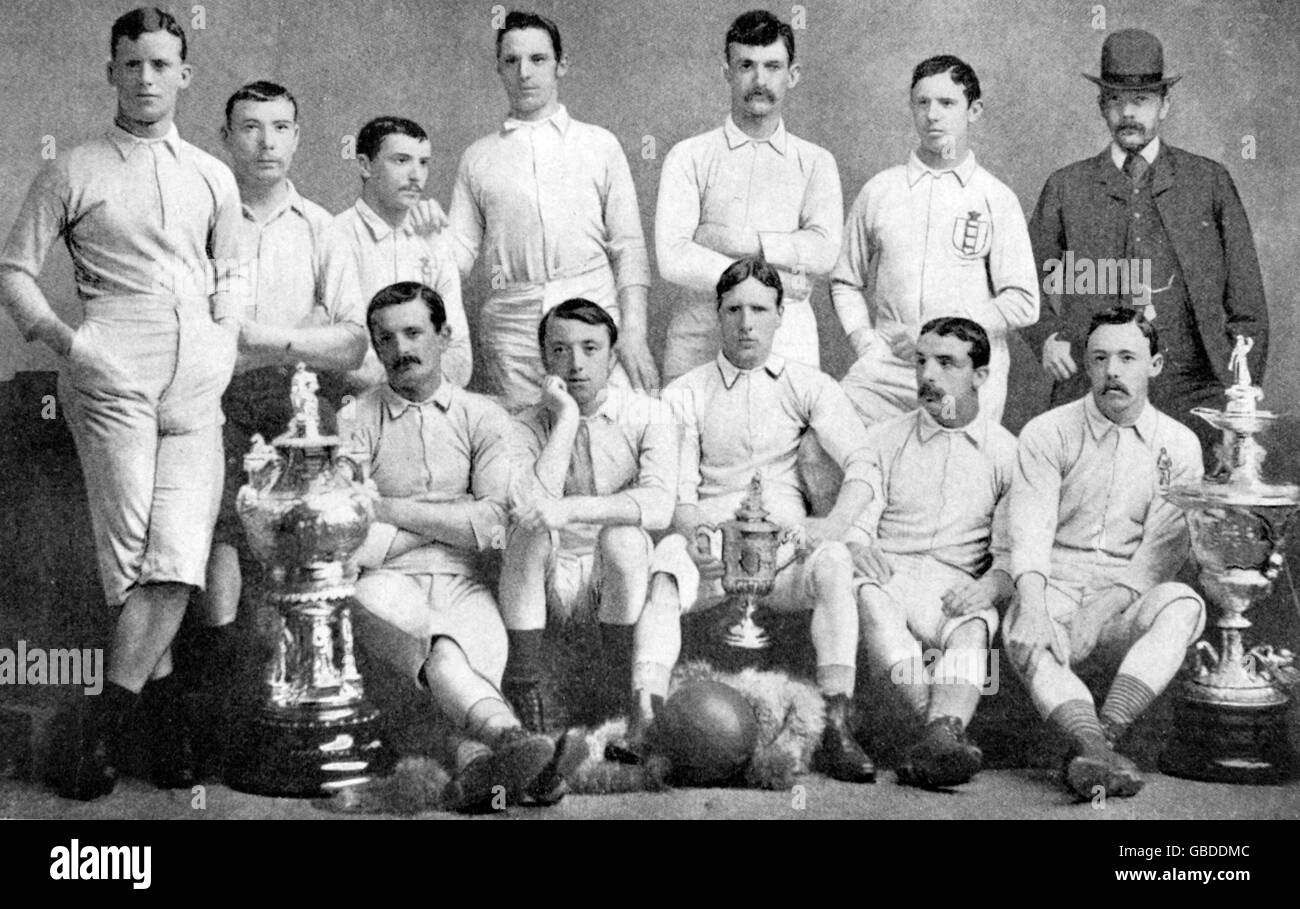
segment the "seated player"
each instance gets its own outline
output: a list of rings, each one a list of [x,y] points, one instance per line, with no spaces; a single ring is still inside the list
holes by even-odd
[[[592,301],[571,298],[549,312],[539,324],[539,342],[547,375],[542,384],[542,401],[520,414],[522,444],[528,454],[519,474],[533,477],[532,489],[516,507],[514,527],[502,569],[499,599],[510,645],[503,690],[528,728],[541,732],[544,726],[540,693],[542,639],[548,612],[555,618],[597,618],[600,623],[604,663],[614,684],[632,692],[630,742],[639,742],[668,690],[669,675],[680,650],[679,612],[662,603],[645,608],[654,545],[647,531],[662,531],[670,525],[676,499],[678,439],[670,411],[656,400],[608,383],[617,362],[618,327],[607,311]]]
[[[388,380],[356,399],[354,412],[340,414],[367,455],[376,489],[375,522],[356,560],[365,569],[356,586],[358,638],[362,645],[426,691],[436,711],[459,735],[453,778],[446,798],[452,808],[475,811],[489,806],[501,785],[508,803],[559,801],[567,788],[563,776],[586,754],[580,733],[571,730],[558,741],[525,730],[501,694],[499,684],[506,657],[506,637],[493,596],[476,572],[475,555],[504,536],[506,498],[511,469],[509,416],[494,403],[451,384],[442,374],[442,357],[450,341],[445,311],[437,291],[413,281],[385,287],[370,301],[366,319],[371,338]]]
[[[648,610],[657,609],[661,599],[685,610],[708,608],[722,601],[722,564],[716,555],[686,542],[699,540],[699,531],[733,518],[756,472],[762,475],[765,507],[773,521],[803,536],[805,556],[777,573],[775,588],[760,604],[782,611],[812,611],[811,633],[817,661],[816,680],[826,701],[827,723],[813,767],[845,782],[874,782],[874,765],[850,734],[858,639],[858,617],[853,591],[853,561],[844,540],[871,497],[865,432],[843,390],[824,372],[771,354],[772,342],[782,316],[783,287],[776,269],[759,257],[748,257],[729,265],[715,287],[723,349],[714,361],[697,367],[673,382],[664,393],[682,427],[678,496],[673,525],[677,533],[662,541],[656,552]],[[796,464],[801,438],[814,433],[823,448],[842,470],[844,479],[833,508],[826,517],[809,518]]]
[[[1017,471],[1013,479],[1010,510],[1011,562],[1017,595],[1003,634],[1014,666],[1023,677],[1041,714],[1070,737],[1073,746],[1064,778],[1079,798],[1135,795],[1144,783],[1135,765],[1114,750],[1131,724],[1169,684],[1204,626],[1204,602],[1190,587],[1172,581],[1189,554],[1189,535],[1183,511],[1162,496],[1162,485],[1199,482],[1203,469],[1199,442],[1191,430],[1159,411],[1148,400],[1148,383],[1162,368],[1155,329],[1137,310],[1116,306],[1093,316],[1087,336],[1085,364],[1091,384],[1090,395],[1042,414],[1026,425],[1019,439]],[[1124,657],[1098,714],[1090,692],[1072,669],[1099,650],[1112,648]]]
[[[862,636],[873,670],[888,673],[927,728],[897,769],[899,782],[928,787],[954,786],[968,781],[981,767],[983,753],[965,735],[987,679],[988,648],[998,623],[998,608],[1014,591],[1007,563],[1007,495],[1015,468],[1016,439],[981,412],[978,391],[989,375],[990,341],[980,324],[960,316],[932,319],[922,327],[914,355],[920,409],[874,425],[868,432],[874,465],[872,503],[857,524],[867,540],[854,554],[862,575],[858,595]],[[932,651],[942,651],[936,664]]]

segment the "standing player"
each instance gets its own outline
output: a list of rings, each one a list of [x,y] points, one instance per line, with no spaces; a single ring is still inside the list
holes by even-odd
[[[471,144],[460,160],[450,211],[452,247],[463,279],[481,256],[491,289],[479,319],[480,339],[494,389],[510,409],[537,403],[545,371],[536,344],[537,327],[544,313],[568,298],[587,298],[611,313],[619,327],[618,357],[623,368],[614,373],[615,382],[648,392],[658,391],[659,377],[647,344],[647,303],[650,272],[637,202],[628,164],[616,137],[610,131],[573,119],[559,100],[559,84],[568,66],[557,25],[537,14],[511,11],[496,36],[497,70],[509,100],[510,112],[501,129]]]
[[[978,390],[988,377],[990,346],[984,329],[969,319],[945,316],[922,325],[914,357],[920,409],[872,426],[868,433],[873,463],[873,501],[856,526],[868,538],[857,560],[862,577],[858,593],[863,642],[876,672],[888,672],[918,716],[927,722],[925,734],[908,752],[897,772],[900,782],[927,787],[945,787],[967,782],[982,765],[982,753],[965,734],[987,680],[988,649],[998,624],[998,608],[1013,592],[1007,561],[1007,496],[1015,468],[1016,440],[1007,430],[980,414]],[[942,651],[937,663],[921,652],[923,647]]]
[[[527,726],[539,731],[544,727],[540,693],[542,640],[549,610],[553,618],[599,619],[607,674],[617,688],[632,689],[630,741],[636,747],[668,690],[669,676],[680,649],[679,614],[662,603],[647,609],[647,589],[654,545],[648,533],[668,528],[676,501],[678,437],[668,408],[643,395],[609,385],[619,330],[606,311],[589,300],[565,301],[542,317],[538,340],[548,372],[541,403],[520,415],[528,461],[519,470],[535,477],[537,493],[520,505],[502,569],[499,599],[510,643],[504,690]]]
[[[425,130],[406,118],[382,116],[365,123],[357,137],[356,156],[362,181],[362,193],[354,205],[335,217],[326,236],[323,261],[323,293],[325,309],[332,312],[364,306],[380,289],[395,283],[413,281],[433,287],[444,301],[452,342],[442,365],[449,380],[462,388],[469,382],[473,364],[471,341],[461,298],[460,281],[454,260],[443,239],[427,228],[420,200],[427,180],[431,147]],[[349,374],[349,385],[362,391],[382,382],[384,372],[372,349],[361,368]]]
[[[332,310],[324,307],[320,282],[323,240],[332,217],[326,210],[300,195],[288,176],[299,142],[298,103],[285,87],[260,80],[241,87],[227,100],[222,136],[239,187],[244,246],[254,252],[251,305],[240,328],[240,350],[233,378],[223,397],[226,484],[207,571],[204,639],[198,649],[205,662],[194,674],[207,695],[216,729],[231,683],[237,644],[234,627],[243,582],[237,546],[242,542],[242,530],[233,502],[245,478],[242,462],[254,433],[270,440],[284,431],[292,416],[288,394],[290,378],[298,361],[315,370],[347,371],[359,367],[368,344],[359,300],[339,298]],[[207,750],[216,751],[222,738],[214,734]]]
[[[980,391],[981,413],[993,423],[1001,423],[1010,365],[1008,331],[1035,323],[1039,302],[1032,251],[1022,211],[1014,192],[978,165],[969,146],[969,129],[982,113],[981,87],[973,68],[954,56],[942,55],[923,60],[913,71],[910,98],[911,113],[920,144],[906,163],[879,173],[866,183],[848,215],[842,252],[831,277],[833,302],[858,359],[842,382],[864,422],[869,424],[913,409],[918,405],[913,355],[921,324],[940,316],[962,316],[983,326],[990,342],[989,374]]]
[[[665,158],[659,186],[655,231],[656,252],[662,278],[678,287],[678,296],[668,330],[663,372],[669,381],[716,357],[720,348],[714,291],[718,276],[738,257],[760,256],[779,270],[785,290],[784,315],[773,346],[776,355],[816,368],[820,363],[817,327],[810,300],[814,281],[829,274],[839,250],[843,218],[841,188],[836,162],[827,150],[787,133],[782,116],[787,93],[800,81],[792,27],[766,11],[754,10],[739,16],[726,32],[722,73],[731,90],[731,114],[723,127],[678,143]]]
[[[1162,495],[1163,486],[1198,482],[1202,475],[1201,451],[1192,431],[1155,408],[1148,400],[1147,387],[1163,366],[1155,330],[1137,309],[1117,307],[1095,314],[1084,338],[1091,393],[1029,421],[1021,435],[1011,495],[1011,565],[1018,595],[1003,632],[1007,648],[1040,713],[1069,737],[1072,746],[1065,774],[1066,785],[1080,798],[1135,795],[1144,784],[1135,764],[1115,751],[1127,729],[1170,683],[1205,624],[1204,603],[1190,587],[1172,581],[1188,556],[1189,538],[1185,515]],[[1122,653],[1122,661],[1100,710],[1072,667],[1107,649]]]
[[[82,712],[78,741],[61,753],[67,765],[54,770],[56,786],[63,795],[89,800],[112,791],[116,780],[114,749],[137,702],[143,700],[151,730],[153,780],[162,787],[185,788],[193,784],[192,760],[178,708],[181,700],[169,650],[193,589],[201,589],[221,493],[222,469],[220,400],[234,367],[239,326],[246,300],[240,243],[240,203],[235,180],[226,166],[180,138],[173,121],[179,94],[192,80],[185,33],[169,13],[145,6],[121,16],[111,27],[108,80],[118,94],[115,121],[104,136],[59,155],[35,178],[0,258],[0,296],[26,338],[41,340],[65,360],[59,391],[85,476],[101,578],[109,608],[120,610],[110,646],[104,691]],[[72,258],[86,318],[75,331],[55,314],[36,282],[52,242],[62,237]]]

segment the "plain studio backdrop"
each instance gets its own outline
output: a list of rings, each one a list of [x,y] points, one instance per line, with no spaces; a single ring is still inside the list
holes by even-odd
[[[1273,327],[1265,405],[1287,411],[1300,393],[1296,308],[1300,109],[1294,98],[1294,74],[1300,70],[1300,5],[1284,0],[1220,0],[1098,3],[1012,0],[900,2],[711,3],[665,0],[649,3],[544,1],[526,5],[558,22],[570,65],[560,95],[576,118],[606,127],[618,137],[629,160],[650,252],[660,162],[674,142],[721,125],[730,105],[720,68],[725,30],[736,14],[760,4],[794,25],[802,81],[788,96],[785,119],[791,132],[830,149],[839,164],[846,211],[868,177],[903,160],[916,143],[907,104],[911,68],[933,53],[955,53],[974,67],[982,83],[986,111],[971,133],[978,161],[1014,190],[1028,215],[1046,178],[1054,169],[1099,151],[1109,139],[1096,106],[1097,89],[1080,74],[1096,73],[1106,32],[1141,26],[1164,43],[1167,73],[1181,74],[1162,133],[1169,142],[1227,165],[1247,206],[1260,256]],[[219,156],[224,101],[243,83],[265,78],[285,84],[299,100],[302,138],[291,176],[301,193],[338,213],[360,193],[356,161],[344,156],[361,125],[374,115],[393,114],[415,118],[431,135],[433,155],[427,192],[447,207],[459,155],[472,141],[498,127],[508,108],[494,68],[494,23],[508,7],[486,2],[209,2],[165,4],[187,30],[195,76],[180,102],[177,120],[182,137]],[[0,231],[7,232],[43,154],[56,153],[101,132],[113,116],[114,96],[105,76],[110,24],[131,6],[122,2],[11,2],[0,25],[0,78],[8,89],[0,125]],[[1015,431],[1045,404],[1046,383],[1024,344],[1017,343],[1006,422]],[[0,381],[22,371],[55,369],[55,358],[40,344],[25,344],[7,316],[0,318]],[[41,284],[62,315],[74,323],[81,318],[66,252],[61,245],[50,255]],[[823,285],[815,296],[825,370],[840,377],[851,356]],[[666,287],[657,279],[651,289],[652,350],[659,356],[668,313]],[[484,297],[487,277],[477,268],[463,292],[471,321]]]

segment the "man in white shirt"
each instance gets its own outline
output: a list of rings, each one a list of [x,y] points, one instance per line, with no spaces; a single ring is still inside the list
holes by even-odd
[[[647,344],[648,259],[631,173],[617,138],[610,131],[573,119],[559,100],[559,84],[567,66],[558,28],[549,18],[512,10],[497,33],[497,71],[509,99],[510,112],[501,129],[471,144],[460,160],[450,208],[451,241],[462,279],[468,277],[475,261],[482,258],[491,291],[479,317],[479,336],[493,389],[510,410],[537,403],[545,370],[535,341],[541,316],[567,298],[586,298],[601,305],[617,320],[620,336],[615,383],[651,393],[659,391],[659,376]]]
[[[221,492],[221,395],[230,379],[246,294],[238,189],[227,166],[180,138],[173,122],[179,93],[192,80],[184,31],[170,14],[151,7],[134,9],[113,22],[107,80],[117,91],[116,120],[105,136],[59,154],[34,180],[0,257],[0,297],[26,338],[41,340],[66,360],[58,393],[82,463],[105,598],[118,615],[110,646],[103,693],[83,709],[76,742],[53,749],[51,776],[61,794],[86,801],[111,792],[116,780],[114,751],[139,701],[151,728],[152,780],[163,788],[189,788],[194,780],[190,750],[179,709],[179,682],[172,670],[171,647],[192,591],[201,588]],[[86,317],[76,331],[59,318],[37,284],[46,255],[58,237],[67,244]]]
[[[1190,552],[1186,515],[1162,494],[1165,487],[1200,482],[1203,471],[1199,441],[1190,429],[1156,409],[1148,400],[1148,385],[1163,367],[1156,331],[1139,310],[1121,306],[1095,314],[1085,336],[1085,366],[1093,389],[1087,396],[1032,419],[1022,431],[1011,495],[1011,568],[1018,594],[1004,628],[1004,642],[1041,715],[1071,739],[1071,747],[1064,782],[1080,798],[1135,795],[1145,783],[1134,764],[1116,750],[1128,728],[1170,683],[1205,625],[1205,604],[1191,588],[1173,580]],[[1073,667],[1098,652],[1123,656],[1100,711]]]
[[[231,685],[238,645],[234,625],[243,585],[239,551],[244,533],[233,503],[246,478],[242,463],[255,433],[269,440],[283,433],[293,415],[288,392],[293,368],[300,362],[321,373],[327,387],[342,372],[359,367],[369,343],[364,330],[362,301],[346,297],[333,301],[337,309],[325,309],[320,281],[324,236],[333,217],[325,209],[300,195],[288,176],[299,142],[298,104],[292,94],[281,85],[261,80],[241,87],[227,100],[222,136],[240,191],[244,244],[252,253],[251,304],[241,324],[239,354],[231,382],[221,400],[224,414],[225,486],[207,570],[202,639],[195,649],[203,663],[191,674],[207,697],[211,735],[206,747],[198,749],[200,757],[220,750],[220,726]],[[337,388],[326,392],[337,400]]]
[[[444,309],[436,291],[413,281],[382,289],[370,302],[366,320],[388,380],[347,405],[354,438],[366,455],[377,492],[374,524],[355,559],[364,570],[356,586],[358,640],[368,651],[388,663],[426,695],[437,718],[450,727],[455,745],[454,776],[445,795],[450,807],[473,812],[503,806],[493,798],[501,794],[507,805],[525,801],[552,805],[568,791],[564,778],[587,754],[582,734],[572,729],[556,740],[525,730],[498,688],[506,657],[506,638],[495,600],[479,572],[476,555],[505,537],[507,491],[514,466],[513,429],[509,416],[490,399],[465,391],[446,380],[440,360],[450,341]]]
[[[906,163],[879,173],[866,183],[848,214],[842,251],[831,275],[832,300],[858,360],[841,382],[867,425],[916,408],[916,379],[912,357],[921,324],[940,316],[964,316],[980,324],[989,336],[991,351],[988,380],[980,387],[981,412],[992,422],[1001,423],[1010,364],[1007,337],[1011,330],[1032,324],[1038,319],[1039,299],[1033,254],[1023,212],[1013,192],[976,163],[969,145],[969,128],[982,114],[981,86],[972,68],[956,57],[944,55],[923,60],[913,71],[910,93],[911,116],[921,143]]]
[[[357,136],[356,155],[362,181],[361,195],[354,205],[336,216],[326,235],[323,259],[323,292],[325,309],[332,311],[350,306],[364,308],[378,290],[399,282],[417,281],[435,289],[444,302],[452,341],[442,364],[447,378],[462,388],[469,382],[473,365],[471,341],[461,297],[460,280],[454,259],[441,236],[425,228],[426,220],[415,223],[427,178],[431,147],[425,130],[416,123],[405,118],[385,116],[368,121]],[[383,370],[373,350],[368,350],[362,367],[348,375],[348,384],[357,391],[372,387],[383,380]]]
[[[989,645],[998,625],[998,608],[1013,592],[1007,564],[1007,498],[1016,461],[1016,440],[1005,428],[984,418],[979,409],[978,389],[987,378],[990,347],[984,328],[964,317],[941,317],[923,325],[914,356],[920,409],[872,426],[868,431],[873,469],[873,500],[856,525],[875,558],[860,559],[859,601],[864,645],[875,673],[888,675],[927,727],[897,769],[899,782],[926,787],[948,787],[967,782],[981,767],[982,753],[965,734],[988,678]]]
[[[779,356],[817,368],[820,364],[818,334],[810,297],[816,280],[827,277],[839,252],[843,216],[841,187],[836,163],[829,151],[787,133],[782,116],[787,94],[800,80],[792,28],[771,14],[757,9],[739,16],[725,34],[723,75],[731,91],[731,115],[722,127],[680,142],[665,156],[658,191],[655,230],[656,255],[662,278],[675,286],[676,294],[664,354],[664,377],[667,382],[713,360],[720,347],[714,293],[717,278],[736,258],[760,255],[779,269],[785,290],[784,315],[772,349]]]
[[[643,395],[608,385],[619,331],[606,311],[589,300],[567,300],[543,317],[538,339],[548,371],[541,403],[519,415],[520,441],[525,452],[518,479],[531,489],[515,506],[515,524],[502,566],[499,600],[511,645],[502,687],[526,725],[540,731],[545,725],[540,699],[541,645],[547,620],[600,621],[603,671],[591,675],[588,682],[630,703],[629,743],[639,743],[668,691],[669,677],[680,650],[679,612],[670,608],[646,609],[653,544],[650,534],[668,529],[676,500],[679,440],[669,407]]]
[[[846,782],[874,782],[875,767],[850,733],[858,643],[858,612],[853,593],[853,558],[844,540],[871,497],[865,432],[840,387],[826,373],[772,353],[772,343],[783,314],[782,285],[776,268],[759,257],[735,261],[721,276],[715,288],[723,348],[712,362],[699,366],[671,384],[663,396],[681,423],[681,453],[674,530],[656,549],[647,611],[665,602],[683,610],[711,608],[723,600],[719,553],[699,549],[701,534],[734,517],[756,474],[762,477],[763,505],[771,520],[801,538],[801,557],[778,572],[774,588],[761,604],[783,611],[812,611],[811,634],[817,661],[816,680],[826,701],[827,723],[813,767]],[[844,473],[833,509],[824,517],[808,517],[797,462],[800,441],[811,433]]]

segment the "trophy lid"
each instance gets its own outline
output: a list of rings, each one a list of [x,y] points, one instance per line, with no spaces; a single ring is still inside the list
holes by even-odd
[[[284,433],[274,439],[271,444],[277,448],[321,449],[341,446],[346,441],[337,435],[325,435],[320,432],[319,383],[315,373],[307,369],[305,363],[299,362],[291,379],[290,396],[294,414]]]
[[[769,512],[763,507],[762,496],[762,478],[760,473],[756,472],[750,481],[749,488],[735,515],[735,523],[742,526],[746,531],[776,531],[781,528],[767,520]]]

